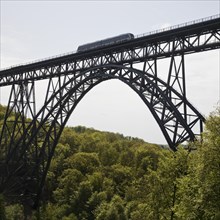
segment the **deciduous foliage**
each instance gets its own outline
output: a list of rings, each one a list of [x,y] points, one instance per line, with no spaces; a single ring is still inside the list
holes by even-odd
[[[182,187],[181,192],[181,200],[178,209],[178,216],[182,217],[182,219],[216,219],[216,220],[220,219],[220,110],[218,110],[211,114],[207,121],[206,125],[206,129],[203,135],[203,143],[196,143],[197,150],[190,155],[191,159],[189,164],[189,168],[188,175],[181,179],[180,183]]]
[[[0,218],[1,220],[5,220],[6,218],[5,211],[5,207],[3,195],[0,194]]]
[[[44,199],[40,206],[40,212],[38,219],[47,220],[149,220],[199,220],[220,219],[220,111],[216,111],[207,119],[206,130],[203,135],[203,142],[190,143],[190,150],[180,147],[176,153],[156,145],[147,143],[142,140],[108,132],[102,132],[80,126],[74,128],[66,127],[56,148],[47,177],[45,188],[47,193],[42,195]],[[23,219],[23,207],[17,204],[4,203],[0,198],[0,213],[1,219]],[[38,217],[33,215],[32,220]]]

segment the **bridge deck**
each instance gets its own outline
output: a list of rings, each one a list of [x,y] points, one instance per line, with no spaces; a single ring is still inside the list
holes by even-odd
[[[94,63],[94,59],[105,57],[106,55],[110,55],[112,60],[117,60],[113,63],[118,63],[122,64],[132,62],[140,62],[144,60],[156,59],[169,57],[173,55],[185,54],[199,52],[207,50],[220,48],[220,17],[218,14],[217,16],[209,17],[213,19],[206,19],[199,22],[192,22],[188,25],[174,28],[165,29],[165,31],[159,31],[152,34],[140,36],[137,37],[132,40],[118,44],[111,45],[87,51],[69,54],[31,63],[0,70],[0,86],[9,85],[19,80],[28,80],[33,79],[35,80],[45,78],[52,74],[57,75],[52,71],[48,69],[51,68],[55,69],[60,68],[63,64],[67,65],[78,66],[78,69],[69,69],[66,66],[66,71],[77,71],[85,69],[84,61]],[[44,71],[44,78],[42,73],[40,72]],[[88,66],[85,68],[89,68],[92,66]],[[24,76],[19,77],[20,74]],[[97,62],[100,66],[100,62]]]

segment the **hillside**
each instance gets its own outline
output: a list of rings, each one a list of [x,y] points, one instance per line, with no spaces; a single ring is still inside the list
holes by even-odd
[[[219,127],[220,121],[220,114],[217,112],[208,119],[206,131],[203,144],[198,143],[192,145],[198,149],[192,153],[181,148],[175,153],[171,151],[163,149],[156,145],[147,143],[137,138],[125,137],[122,135],[109,132],[101,132],[94,129],[87,128],[80,126],[72,128],[66,127],[56,148],[54,156],[48,173],[41,204],[38,211],[34,211],[31,219],[54,220],[58,219],[69,220],[125,220],[162,219],[219,219],[220,213],[220,172],[219,168],[220,160],[220,131]],[[23,212],[23,208],[21,204],[6,204],[1,196],[0,203],[0,219],[24,219]]]

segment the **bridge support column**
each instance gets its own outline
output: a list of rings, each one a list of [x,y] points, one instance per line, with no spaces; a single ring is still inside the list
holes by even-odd
[[[30,169],[30,165],[31,161],[29,161],[30,155],[36,154],[36,149],[31,149],[27,150],[26,141],[24,135],[27,128],[36,114],[35,93],[35,87],[34,81],[24,81],[24,82],[17,84],[12,85],[7,108],[2,129],[0,136],[0,148],[1,152],[0,156],[1,162],[0,167],[1,173],[0,177],[1,191],[9,196],[19,192],[21,194],[25,192],[18,188],[22,186],[20,185],[28,182],[22,177],[25,174],[23,173],[30,172],[26,169]],[[22,144],[18,146],[17,141],[22,138]],[[35,129],[36,125],[35,123],[35,127],[33,124],[31,132]]]

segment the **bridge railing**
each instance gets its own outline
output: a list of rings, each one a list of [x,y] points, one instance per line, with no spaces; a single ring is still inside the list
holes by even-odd
[[[141,34],[135,36],[135,38],[139,38],[143,37],[148,36],[159,33],[172,30],[177,29],[182,27],[186,27],[194,24],[200,23],[211,20],[215,19],[220,18],[220,14],[216,14],[216,15],[211,16],[195,20],[183,23],[176,25],[171,26],[164,28],[159,29],[152,31]]]
[[[52,56],[40,59],[34,60],[29,62],[23,63],[18,64],[3,68],[0,69],[0,71],[1,71],[17,67],[21,66],[35,63],[48,60],[61,57],[68,55],[74,54],[78,51],[72,51],[68,52]]]

